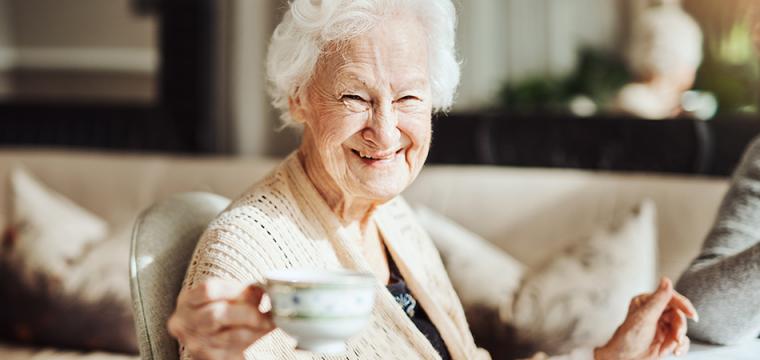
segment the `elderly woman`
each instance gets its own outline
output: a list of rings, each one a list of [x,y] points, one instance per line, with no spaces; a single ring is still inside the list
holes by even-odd
[[[616,99],[616,106],[619,111],[647,119],[663,119],[678,116],[684,111],[683,94],[692,87],[699,66],[702,60],[702,33],[698,25],[691,16],[684,11],[677,0],[661,0],[661,4],[646,8],[634,19],[627,55],[628,66],[636,78],[636,82],[623,86]],[[694,104],[687,104],[686,108],[698,116],[709,117],[713,115],[715,103],[708,101],[703,106],[701,101],[696,101],[696,109]],[[708,94],[699,97],[710,99]],[[707,106],[712,108],[706,109],[699,108]]]
[[[324,359],[323,354],[296,353],[294,340],[274,326],[258,285],[266,271],[285,268],[346,269],[373,272],[380,291],[369,327],[348,342],[348,351],[334,359],[488,359],[488,354],[475,346],[461,306],[435,248],[399,194],[415,179],[425,161],[431,141],[431,113],[450,107],[460,75],[454,49],[455,9],[450,0],[365,0],[319,1],[295,0],[272,36],[267,63],[274,106],[281,110],[286,123],[303,127],[303,140],[299,148],[269,175],[242,195],[211,223],[197,245],[175,312],[169,322],[170,332],[180,340],[183,359]],[[695,316],[689,302],[676,294],[666,279],[655,293],[641,295],[632,302],[628,318],[606,346],[596,349],[578,349],[568,359],[651,359],[688,349],[684,316]],[[402,308],[395,298],[409,299],[415,311]]]

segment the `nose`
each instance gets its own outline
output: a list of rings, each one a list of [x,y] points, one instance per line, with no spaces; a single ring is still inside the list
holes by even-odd
[[[391,102],[384,102],[376,106],[369,119],[367,127],[362,132],[362,139],[368,142],[376,149],[383,150],[387,150],[399,145],[401,134],[398,128],[398,116],[394,110]]]

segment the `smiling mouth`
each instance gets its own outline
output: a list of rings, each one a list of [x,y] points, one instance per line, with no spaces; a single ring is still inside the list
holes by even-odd
[[[393,159],[405,149],[401,148],[396,151],[392,152],[382,152],[372,153],[360,151],[355,149],[351,149],[352,152],[359,157],[364,160],[371,161],[385,161]]]

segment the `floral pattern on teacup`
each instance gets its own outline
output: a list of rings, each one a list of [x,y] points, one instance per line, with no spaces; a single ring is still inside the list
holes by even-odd
[[[339,318],[363,316],[371,312],[374,301],[374,291],[370,288],[364,288],[352,289],[348,288],[336,289],[325,289],[315,288],[295,289],[284,286],[280,287],[276,286],[269,291],[273,307],[273,312],[275,316],[322,319],[327,318]]]

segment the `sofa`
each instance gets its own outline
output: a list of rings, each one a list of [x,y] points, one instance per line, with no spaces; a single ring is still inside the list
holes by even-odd
[[[429,165],[404,195],[410,203],[424,205],[470,229],[530,267],[537,267],[574,238],[588,232],[600,223],[626,212],[646,197],[654,201],[657,208],[657,273],[675,279],[697,253],[714,217],[727,185],[725,178],[628,173],[624,174],[572,170],[475,166]],[[233,198],[275,166],[279,160],[270,158],[190,157],[179,156],[89,152],[51,149],[10,149],[0,149],[0,177],[4,182],[13,167],[23,167],[47,186],[101,217],[113,227],[132,223],[139,212],[159,200],[177,192],[206,191]],[[124,359],[138,356],[101,352],[85,352],[17,344],[0,339],[0,359]],[[0,204],[8,203],[7,186],[0,186]],[[0,229],[5,227],[6,216],[0,212]],[[125,266],[124,277],[129,275]]]

